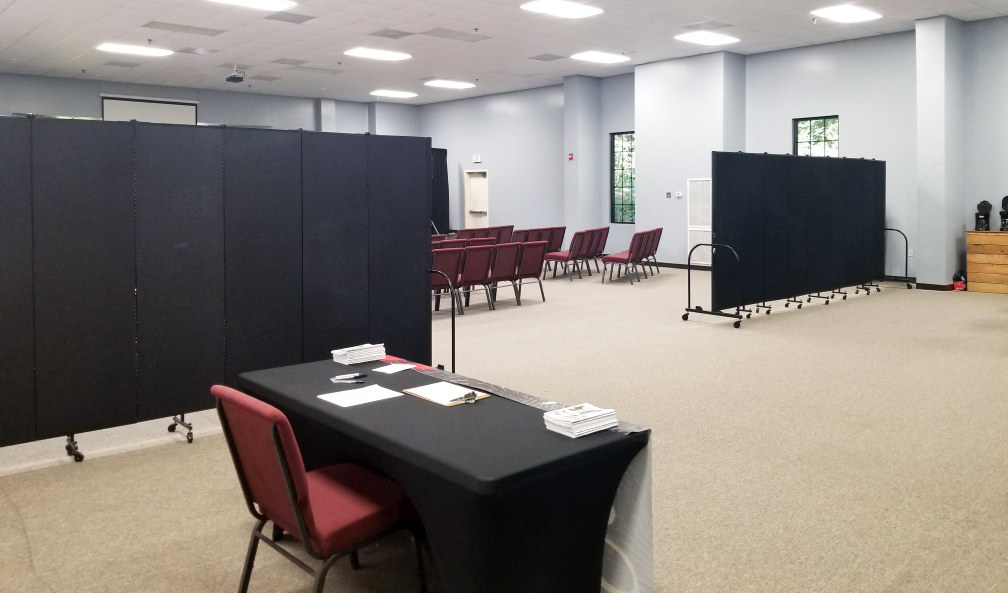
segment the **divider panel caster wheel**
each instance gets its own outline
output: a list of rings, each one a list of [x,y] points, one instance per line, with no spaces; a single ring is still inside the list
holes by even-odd
[[[751,318],[751,313],[747,313],[746,317],[747,319]]]
[[[809,303],[811,303],[811,297],[808,297],[806,302]]]
[[[682,318],[684,321],[688,320],[689,315],[690,314],[686,313],[682,315]]]
[[[769,310],[768,310],[764,313],[767,315],[768,315],[772,312]]]
[[[830,300],[828,298],[825,302],[825,305],[829,305],[830,304]]]
[[[798,309],[801,309],[802,308],[802,304],[800,302],[797,306]]]
[[[847,296],[848,295],[843,295],[843,300],[846,300]]]
[[[876,287],[876,292],[880,292],[881,290],[881,288],[880,287]]]
[[[859,289],[856,289],[854,292],[855,295],[859,294]]]
[[[172,432],[171,433],[175,432],[176,428],[176,425],[173,423],[167,428],[168,432]]]
[[[193,434],[190,430],[186,435],[187,441],[190,445],[193,441]]]
[[[906,283],[907,289],[912,289],[912,287],[911,283],[907,283],[907,285]]]
[[[84,460],[84,456],[81,452],[77,452],[73,454],[74,461],[78,463],[82,462]]]
[[[740,321],[736,321],[733,323],[733,327],[736,328],[736,329],[741,327],[741,321],[739,320]]]
[[[785,308],[789,308],[789,304],[791,303],[785,303]]]

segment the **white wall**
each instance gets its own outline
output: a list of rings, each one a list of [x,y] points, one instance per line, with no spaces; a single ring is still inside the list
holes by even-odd
[[[912,249],[917,238],[916,181],[916,118],[915,37],[913,33],[904,33],[748,56],[746,70],[746,152],[788,153],[792,151],[792,118],[826,115],[840,115],[840,156],[874,158],[887,161],[887,226],[898,228],[909,234]],[[887,274],[903,275],[903,242],[891,236],[887,245]],[[912,257],[910,275],[915,274]]]
[[[421,132],[420,107],[413,105],[381,102],[377,102],[369,105],[369,113],[375,120],[369,123],[369,127],[375,134],[384,135],[409,136],[422,136]]]
[[[610,222],[611,192],[611,157],[610,134],[631,131],[635,131],[635,92],[634,73],[610,77],[601,79],[601,140],[598,157],[598,172],[600,179],[599,201],[601,209],[601,218],[597,226],[610,225],[610,233],[607,241],[606,254],[622,251],[628,247],[636,226],[632,224],[615,224]]]
[[[1008,17],[966,23],[965,56],[966,103],[965,112],[965,124],[967,132],[965,196],[959,215],[967,229],[973,228],[977,202],[987,200],[994,206],[991,218],[992,229],[999,228],[1002,197],[1008,195]]]
[[[742,126],[746,118],[739,116],[739,81],[730,79],[746,76],[738,64],[741,57],[721,52],[642,65],[635,68],[636,178],[636,228],[641,229],[663,227],[662,241],[657,256],[658,261],[685,264],[687,257],[687,219],[686,180],[690,178],[707,178],[711,176],[711,152],[724,150],[726,138],[738,142],[739,130],[727,130],[726,125]],[[675,198],[676,192],[682,192],[683,198]],[[667,192],[672,192],[672,199],[665,198]]]
[[[490,205],[489,221],[491,225],[514,224],[516,228],[564,225],[564,113],[564,91],[562,85],[420,106],[420,135],[432,137],[433,147],[447,148],[450,203],[450,222],[453,229],[463,225],[463,193],[464,171],[468,169],[488,169]],[[482,164],[471,163],[474,153],[482,156]]]
[[[568,157],[564,162],[565,221],[568,230],[566,243],[576,230],[599,227],[604,219],[602,204],[598,201],[600,164],[598,157],[601,143],[601,79],[587,76],[569,76],[564,78],[564,152]],[[575,159],[569,159],[571,153]]]

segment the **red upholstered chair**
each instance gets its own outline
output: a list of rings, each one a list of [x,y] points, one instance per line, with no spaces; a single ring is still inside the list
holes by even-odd
[[[545,240],[542,235],[543,229],[537,228],[535,229],[529,229],[528,234],[527,240],[523,242],[533,242],[543,240]]]
[[[489,281],[491,285],[491,294],[496,308],[498,283],[507,282],[511,284],[517,299],[518,295],[518,289],[515,283],[517,266],[521,249],[521,243],[507,243],[496,245],[491,267]]]
[[[467,246],[468,240],[460,239],[452,239],[443,241],[439,244],[438,248],[443,249],[459,248],[463,248]]]
[[[455,239],[462,240],[474,238],[476,229],[461,229],[456,232]]]
[[[512,237],[513,233],[514,227],[513,225],[500,226],[497,235],[497,244],[509,243],[514,242]]]
[[[523,242],[515,278],[518,283],[516,299],[517,304],[521,306],[521,294],[524,279],[535,279],[539,285],[543,301],[545,301],[543,287],[539,276],[543,269],[544,260],[548,246],[548,241]]]
[[[431,236],[432,243],[433,242],[442,241],[446,239],[447,239],[447,235],[443,234],[435,234]]]
[[[621,267],[628,277],[632,269],[636,273],[636,263],[644,252],[648,233],[646,232],[638,232],[633,235],[629,248],[625,251],[613,254],[607,255],[602,258],[603,263],[602,282],[605,283],[605,276],[606,268],[608,268],[610,282],[612,279],[612,270],[617,269]],[[633,284],[632,278],[630,279],[631,285]]]
[[[485,238],[489,236],[489,232],[488,228],[481,228],[473,229],[473,238]]]
[[[352,555],[351,563],[357,567],[356,550],[399,529],[410,528],[402,519],[411,507],[401,488],[393,481],[354,464],[342,463],[307,472],[290,423],[284,414],[272,406],[229,387],[216,385],[211,388],[223,430],[249,511],[256,519],[240,582],[239,593],[247,592],[259,541],[262,541],[315,577],[315,593],[322,593],[327,572],[337,560],[347,555]],[[324,563],[315,571],[261,532],[268,520],[274,523],[274,540],[285,531],[302,542],[307,553]],[[422,590],[426,590],[418,538],[413,531]]]
[[[438,240],[440,241],[432,241],[431,245],[431,249],[434,250],[442,248],[442,243],[445,241],[441,240]]]
[[[519,230],[513,232],[512,237],[512,242],[519,242],[517,243],[527,242],[529,234],[529,230]]]
[[[584,261],[585,268],[591,277],[590,266],[590,262],[594,257],[597,245],[601,238],[601,229],[591,229],[584,231],[588,234],[582,245],[582,249],[577,258],[578,265]]]
[[[431,288],[433,292],[435,305],[435,311],[439,310],[441,296],[445,291],[456,308],[460,310],[461,306],[455,285],[461,269],[465,251],[461,248],[454,248],[450,249],[435,249],[432,253],[431,270],[443,272],[451,281],[451,285],[439,274],[431,274]]]
[[[550,230],[549,245],[547,253],[562,250],[563,241],[565,236],[566,226],[561,226],[559,227],[552,227],[544,230]],[[539,240],[543,240],[546,238],[541,236]]]
[[[595,253],[592,255],[598,272],[598,258],[601,258],[604,254],[610,227],[607,226],[600,229],[601,233],[600,238],[596,246]]]
[[[662,226],[654,229],[654,235],[651,247],[648,254],[647,258],[651,260],[654,264],[654,270],[660,273],[660,268],[657,261],[656,256],[661,237],[663,230]]]
[[[579,231],[573,235],[569,249],[564,251],[548,252],[544,258],[548,262],[554,262],[553,277],[555,277],[558,265],[563,265],[564,271],[572,281],[572,274],[577,263],[578,257],[584,252],[585,248],[584,244],[587,239],[586,231]],[[579,279],[582,278],[579,267],[578,269]]]
[[[465,255],[462,268],[456,288],[459,292],[465,294],[465,306],[469,305],[472,289],[478,286],[482,286],[486,294],[489,309],[493,310],[494,306],[490,291],[489,273],[492,260],[494,247],[490,245],[465,247]],[[464,315],[464,310],[459,311]]]
[[[467,246],[491,246],[496,244],[496,239],[492,237],[481,237],[467,240]]]

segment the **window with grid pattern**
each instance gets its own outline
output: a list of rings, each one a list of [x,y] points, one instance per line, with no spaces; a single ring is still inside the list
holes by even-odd
[[[839,116],[825,116],[812,118],[793,119],[793,140],[794,154],[800,156],[839,157]]]
[[[611,223],[635,223],[635,155],[634,132],[611,133]]]

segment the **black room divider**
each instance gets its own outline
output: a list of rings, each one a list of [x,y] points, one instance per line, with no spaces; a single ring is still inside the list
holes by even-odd
[[[714,243],[730,245],[738,254],[739,263],[728,250],[716,249],[712,269],[712,307],[715,311],[746,305],[865,284],[884,277],[885,215],[885,161],[758,154],[713,152],[712,230]]]
[[[428,260],[432,169],[430,139],[251,129],[0,117],[0,325],[5,331],[0,351],[0,446],[88,431],[213,407],[209,386],[217,381],[232,384],[241,372],[328,358],[332,349],[368,341],[385,343],[388,353],[429,365],[431,356]]]

